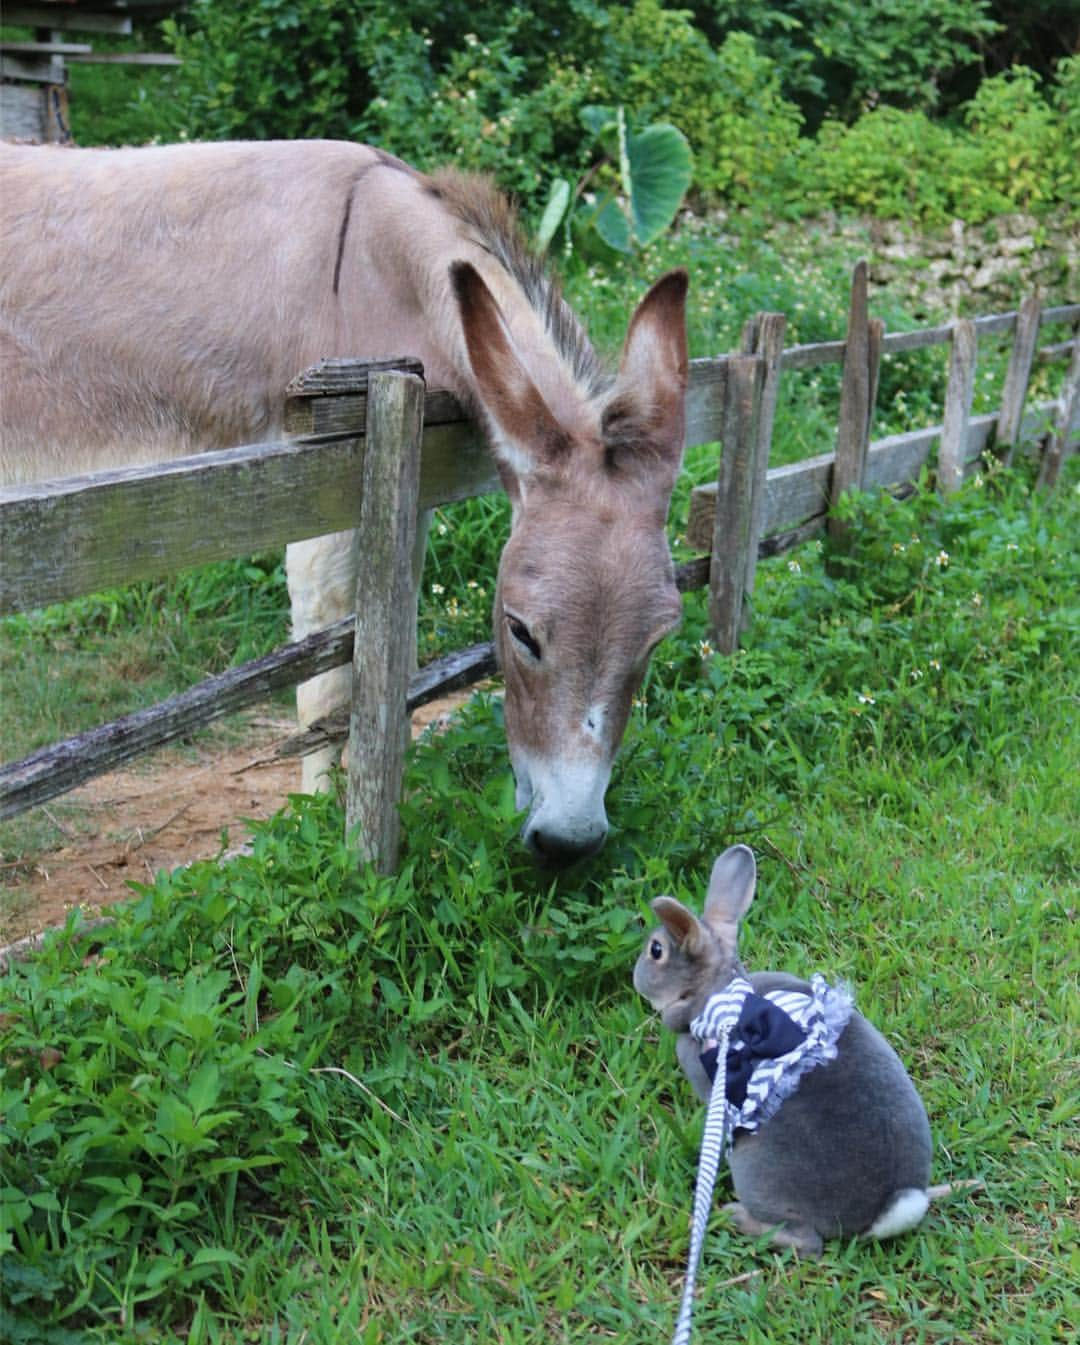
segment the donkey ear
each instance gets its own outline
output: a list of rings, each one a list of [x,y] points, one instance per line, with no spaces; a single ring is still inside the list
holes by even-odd
[[[477,270],[467,261],[452,262],[448,273],[460,315],[466,346],[480,401],[493,430],[493,448],[501,466],[520,478],[541,466],[554,465],[569,453],[572,439],[556,419],[517,355],[497,301]]]
[[[752,903],[756,885],[756,862],[752,851],[748,846],[740,844],[730,847],[717,858],[712,869],[703,917],[706,924],[732,949],[736,948],[739,923]]]
[[[622,355],[614,393],[604,412],[602,425],[608,462],[619,465],[632,455],[662,460],[674,473],[681,462],[685,420],[684,405],[688,376],[688,354],[685,313],[688,278],[685,269],[668,272],[654,284],[639,303],[631,319]]]

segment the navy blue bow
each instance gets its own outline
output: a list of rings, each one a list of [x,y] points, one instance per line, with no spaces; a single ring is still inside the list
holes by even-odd
[[[777,1058],[795,1049],[807,1035],[789,1015],[765,997],[752,993],[746,996],[738,1020],[729,1033],[729,1044],[725,1077],[727,1102],[739,1108],[745,1100],[749,1081],[755,1067],[760,1060]],[[700,1055],[700,1060],[711,1082],[716,1078],[718,1047],[714,1045]]]

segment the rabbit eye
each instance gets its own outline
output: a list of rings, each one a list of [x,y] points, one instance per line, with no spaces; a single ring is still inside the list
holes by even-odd
[[[650,942],[649,951],[649,955],[653,960],[658,961],[662,959],[664,953],[664,949],[663,945],[659,939],[654,939]]]

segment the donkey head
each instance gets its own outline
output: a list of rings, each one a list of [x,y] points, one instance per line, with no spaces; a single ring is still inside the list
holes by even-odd
[[[597,397],[577,387],[563,365],[530,345],[528,328],[512,327],[479,273],[467,263],[455,263],[451,273],[477,392],[512,509],[511,534],[502,554],[494,607],[494,640],[505,679],[505,722],[519,808],[530,810],[521,834],[538,860],[557,866],[596,852],[608,832],[604,798],[614,758],[652,649],[680,621],[681,607],[665,533],[666,514],[682,455],[688,362],[685,326],[686,273],[673,271],[651,287],[632,317],[616,381]]]

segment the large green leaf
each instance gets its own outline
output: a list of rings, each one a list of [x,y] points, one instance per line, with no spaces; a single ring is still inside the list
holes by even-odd
[[[616,120],[616,111],[614,107],[607,105],[598,105],[588,104],[581,108],[579,114],[580,120],[593,137],[598,140],[602,137],[605,132],[614,128]]]
[[[634,238],[640,246],[646,246],[666,230],[673,220],[689,186],[692,176],[692,153],[685,137],[675,126],[665,123],[657,123],[627,137],[626,148],[631,186],[630,205]]]
[[[621,252],[628,253],[632,250],[633,242],[629,220],[618,199],[611,195],[597,210],[592,218],[597,231],[609,246]]]
[[[552,184],[548,200],[536,232],[536,244],[539,250],[546,249],[563,219],[570,201],[571,189],[569,182],[562,178],[557,178]]]

